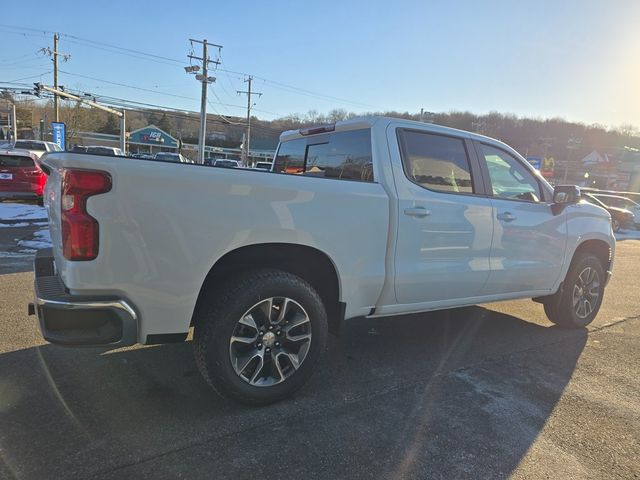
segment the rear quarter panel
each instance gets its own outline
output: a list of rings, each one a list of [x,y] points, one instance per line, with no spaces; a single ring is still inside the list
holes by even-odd
[[[100,222],[100,250],[97,258],[89,262],[69,262],[61,257],[59,226],[59,178],[57,173],[52,174],[48,194],[51,198],[52,239],[56,247],[56,263],[65,283],[72,293],[110,293],[129,299],[135,306],[141,318],[140,342],[152,333],[177,333],[187,331],[200,288],[211,267],[226,253],[243,246],[271,242],[290,243],[314,247],[326,253],[333,262],[339,274],[341,300],[347,302],[347,317],[367,314],[378,298],[384,281],[389,209],[388,197],[380,184],[274,174],[268,172],[214,168],[204,166],[96,156],[59,154],[47,161],[53,166],[101,169],[109,172],[113,179],[112,192],[89,198],[86,210]]]

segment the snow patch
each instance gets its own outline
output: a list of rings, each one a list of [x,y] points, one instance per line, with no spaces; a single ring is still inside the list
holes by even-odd
[[[34,232],[32,240],[18,240],[18,245],[30,249],[34,249],[38,250],[51,247],[52,243],[49,230],[47,229],[42,229]]]
[[[1,223],[0,221],[0,228],[7,228],[11,227],[13,228],[30,226],[32,224],[24,222],[14,223],[6,224],[8,223]]]
[[[0,222],[3,220],[38,220],[47,219],[47,213],[46,208],[36,205],[9,203],[0,203]]]
[[[0,258],[19,258],[32,257],[34,253],[30,253],[16,252],[12,252],[0,251]]]

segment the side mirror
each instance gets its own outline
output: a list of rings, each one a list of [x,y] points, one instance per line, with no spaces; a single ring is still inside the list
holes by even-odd
[[[579,187],[572,185],[560,185],[554,187],[553,198],[553,203],[559,205],[563,205],[574,204],[578,202],[581,196],[581,193]]]

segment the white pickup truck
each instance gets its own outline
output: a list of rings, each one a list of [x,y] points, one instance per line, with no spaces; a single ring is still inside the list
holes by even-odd
[[[612,268],[615,244],[608,212],[581,200],[577,187],[551,187],[516,151],[499,141],[463,131],[392,118],[368,117],[282,134],[271,172],[70,153],[49,153],[43,163],[49,175],[44,196],[49,215],[53,248],[40,253],[35,261],[35,303],[29,309],[38,316],[44,338],[56,344],[117,346],[184,341],[192,326],[196,361],[203,376],[216,391],[246,403],[264,404],[284,398],[305,384],[324,349],[328,331],[337,331],[343,321],[356,317],[380,317],[528,297],[542,303],[551,322],[564,327],[581,328],[590,323],[598,312]]]

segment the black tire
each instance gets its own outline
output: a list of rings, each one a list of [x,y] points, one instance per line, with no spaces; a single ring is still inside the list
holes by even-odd
[[[215,391],[227,397],[249,405],[264,405],[276,402],[290,396],[304,385],[312,374],[326,344],[328,326],[326,311],[321,298],[311,285],[299,277],[287,272],[276,270],[258,270],[247,272],[233,279],[209,294],[203,299],[197,309],[194,320],[195,327],[193,344],[196,363],[203,377]],[[279,383],[267,386],[255,386],[235,371],[231,358],[231,338],[237,331],[240,318],[246,318],[247,312],[261,302],[273,297],[285,297],[292,300],[303,308],[309,320],[306,328],[310,333],[310,344],[302,361],[292,373]],[[262,358],[265,365],[273,360],[276,348],[272,345],[274,353],[269,354],[269,359]]]
[[[564,328],[584,328],[592,322],[598,313],[604,294],[605,273],[600,260],[592,254],[584,252],[576,255],[572,262],[562,287],[560,291],[545,301],[544,306],[545,313],[551,322]],[[597,298],[590,304],[591,312],[586,315],[586,310],[582,310],[582,314],[577,313],[574,303],[574,293],[582,293],[581,286],[582,282],[579,276],[584,275],[586,269],[592,269],[595,273],[595,278],[599,284],[599,293]],[[577,288],[578,292],[573,291]]]

